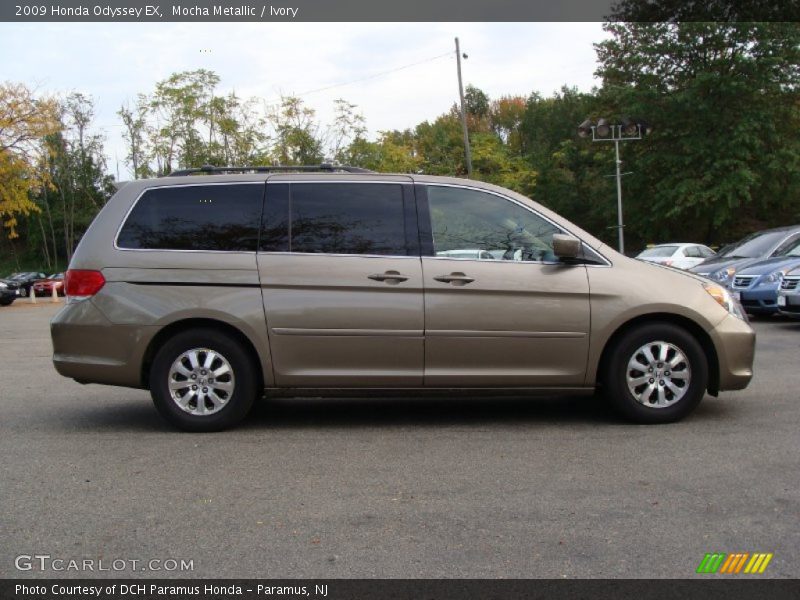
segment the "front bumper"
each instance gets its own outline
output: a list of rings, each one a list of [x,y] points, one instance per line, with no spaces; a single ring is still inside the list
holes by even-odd
[[[782,293],[779,295],[785,298],[785,306],[778,306],[778,311],[781,315],[793,318],[800,318],[800,294],[796,293]]]
[[[755,332],[747,323],[736,317],[729,315],[713,329],[709,333],[716,349],[719,366],[719,391],[744,389],[752,379],[756,336]]]
[[[778,311],[777,300],[777,285],[773,288],[759,288],[740,290],[734,287],[731,291],[739,294],[741,304],[746,312],[754,314],[773,314]]]

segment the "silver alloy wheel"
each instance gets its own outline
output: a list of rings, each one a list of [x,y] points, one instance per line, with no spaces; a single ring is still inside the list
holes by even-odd
[[[171,398],[180,409],[190,414],[198,416],[206,416],[216,413],[226,406],[234,392],[235,382],[233,370],[227,359],[217,351],[205,348],[194,348],[183,353],[173,363],[168,374],[168,385]]]
[[[626,380],[629,391],[637,401],[645,406],[653,408],[665,408],[673,405],[683,398],[689,388],[691,380],[691,369],[688,357],[676,346],[666,341],[652,341],[642,346],[635,351],[628,362],[626,373]]]

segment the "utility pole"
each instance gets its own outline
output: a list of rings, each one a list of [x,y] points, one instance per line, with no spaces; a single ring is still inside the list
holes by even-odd
[[[462,123],[467,171],[468,178],[472,178],[472,165],[471,154],[465,106],[465,99],[463,89],[461,69],[461,55],[458,37],[455,37],[455,44],[457,64],[457,68],[461,113],[461,119]]]
[[[622,187],[620,167],[621,167],[621,163],[619,151],[619,139],[615,139],[615,154],[616,172],[618,220],[618,238],[619,252],[624,254],[624,235],[623,231],[624,227],[623,220],[622,195]]]
[[[617,222],[619,252],[624,254],[624,230],[622,192],[622,180],[620,152],[619,143],[623,141],[641,140],[645,134],[651,133],[653,127],[641,120],[632,120],[625,117],[619,125],[610,124],[606,119],[600,118],[595,125],[588,119],[578,126],[578,136],[585,138],[591,136],[593,142],[615,142],[615,157],[617,192]]]

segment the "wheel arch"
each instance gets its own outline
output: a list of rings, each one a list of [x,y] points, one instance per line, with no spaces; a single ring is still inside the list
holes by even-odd
[[[265,379],[262,362],[253,342],[242,330],[227,322],[210,318],[188,318],[175,321],[165,326],[149,341],[141,363],[140,381],[143,388],[149,389],[149,379],[151,366],[158,349],[168,340],[179,333],[189,330],[203,328],[216,330],[230,336],[239,342],[257,366],[257,373],[261,387],[263,387]]]
[[[601,379],[608,361],[611,355],[611,351],[621,337],[630,331],[642,325],[657,323],[664,323],[680,327],[695,337],[700,344],[706,357],[708,365],[708,393],[715,396],[719,393],[719,361],[716,349],[710,336],[698,323],[684,316],[672,313],[650,313],[637,316],[621,324],[608,339],[603,349],[595,371],[595,380],[598,385],[603,385]]]

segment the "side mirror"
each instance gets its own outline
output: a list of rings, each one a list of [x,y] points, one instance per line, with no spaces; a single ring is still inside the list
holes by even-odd
[[[553,253],[560,259],[573,259],[577,257],[581,250],[581,241],[577,238],[573,236],[565,234],[553,234]]]

